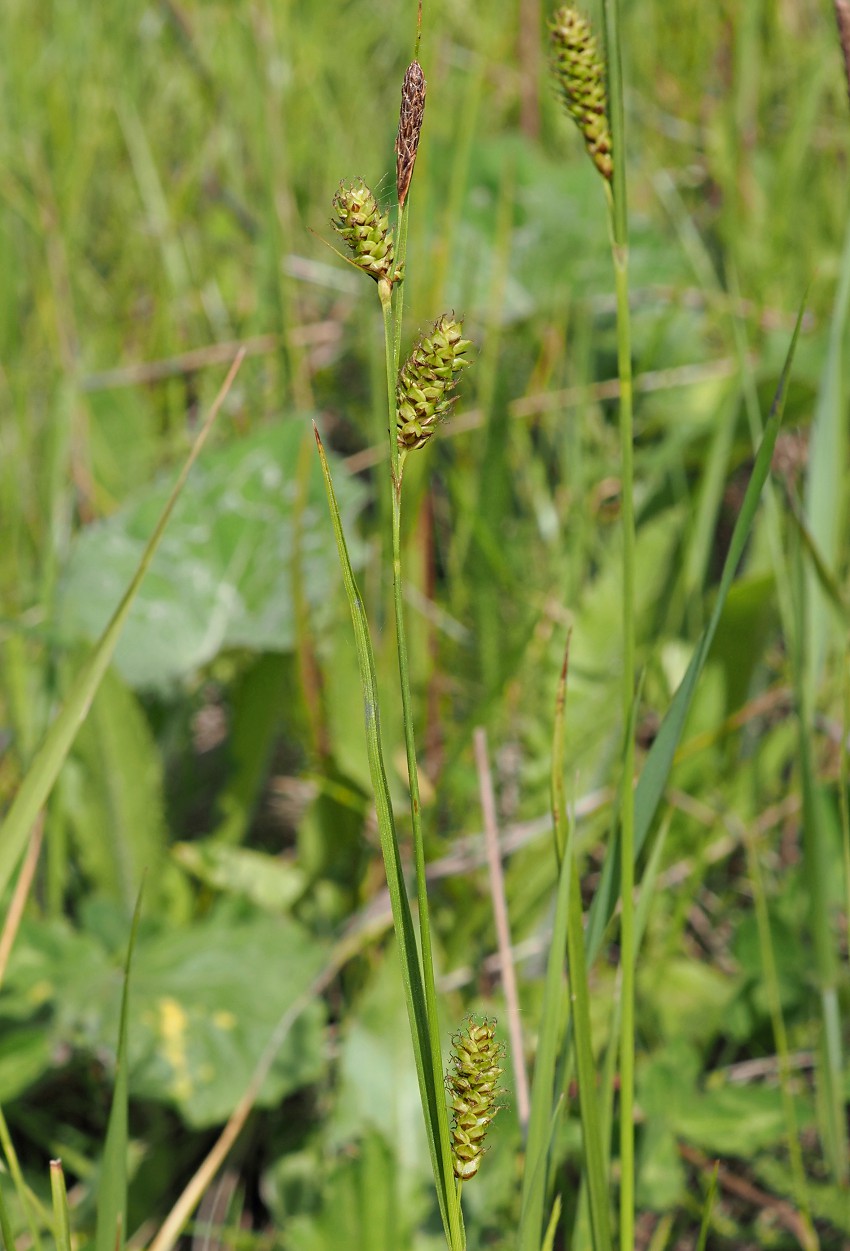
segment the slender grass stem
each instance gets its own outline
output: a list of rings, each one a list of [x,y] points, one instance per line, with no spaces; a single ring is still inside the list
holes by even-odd
[[[633,398],[628,270],[629,257],[622,63],[618,0],[603,0],[609,109],[613,164],[613,185],[609,203],[617,312],[617,341],[620,400],[619,414],[621,467],[623,667],[622,684],[624,742],[621,800],[622,851],[620,892],[621,915],[622,1010],[620,1044],[620,1244],[622,1251],[634,1251],[634,988],[635,964],[634,872],[635,817],[633,779],[634,775],[634,739],[630,729],[635,688],[635,527],[633,485]]]
[[[400,330],[403,302],[400,292],[393,298],[389,291],[382,290],[381,299],[384,325],[392,486],[392,560],[394,613],[413,837],[419,923],[420,949],[430,1044],[430,1053],[436,1090],[443,1087],[443,1070],[425,865],[425,858],[409,660],[404,616],[401,553],[401,495],[405,454],[399,450],[397,434],[397,382],[400,353]],[[448,1203],[452,1251],[463,1251],[465,1243],[460,1214],[460,1192],[455,1183],[451,1158],[448,1111],[444,1100],[437,1100],[438,1138],[442,1145],[441,1157],[447,1196],[456,1200]],[[406,249],[406,211],[401,209],[399,218],[398,259],[401,267]]]
[[[401,342],[405,285],[403,281],[395,285],[393,299],[393,368],[391,376],[393,391],[393,398],[390,411],[394,411],[395,382],[400,364]],[[405,265],[408,233],[409,214],[406,203],[399,209],[396,232],[398,265],[403,269]]]
[[[615,245],[614,255],[617,301],[618,368],[621,382],[620,419],[623,568],[622,605],[623,623],[623,721],[626,731],[624,744],[621,801],[622,852],[621,861],[621,947],[622,993],[620,1080],[620,1244],[623,1251],[632,1251],[634,1244],[634,1145],[633,1122],[634,1094],[634,984],[635,980],[634,859],[634,738],[630,730],[635,686],[635,632],[634,609],[635,531],[633,485],[633,423],[630,322],[628,304],[627,251]]]

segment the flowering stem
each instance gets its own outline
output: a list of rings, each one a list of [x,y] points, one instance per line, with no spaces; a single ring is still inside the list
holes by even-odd
[[[440,1090],[443,1084],[443,1062],[439,1036],[438,1015],[425,866],[425,857],[408,651],[404,615],[401,558],[401,494],[405,453],[399,449],[397,425],[397,385],[403,299],[399,289],[394,301],[389,291],[381,289],[387,375],[392,507],[392,560],[394,613],[414,850],[423,981],[430,1043],[429,1052],[433,1070],[435,1089]],[[445,1100],[437,1099],[436,1106],[441,1161],[448,1212],[450,1251],[464,1251],[465,1242],[460,1214],[460,1195],[455,1183],[451,1159],[449,1120]],[[406,247],[406,212],[402,208],[399,219],[398,251],[399,265],[403,264]]]
[[[634,741],[632,732],[635,683],[635,526],[633,484],[633,398],[631,356],[631,336],[628,294],[628,225],[626,188],[623,83],[618,0],[603,0],[608,93],[613,163],[612,192],[608,198],[616,292],[618,361],[620,392],[621,505],[623,557],[622,604],[623,628],[623,659],[622,692],[625,741],[623,755],[621,797],[621,953],[620,1116],[620,1251],[634,1251],[634,984],[636,959],[634,905]]]

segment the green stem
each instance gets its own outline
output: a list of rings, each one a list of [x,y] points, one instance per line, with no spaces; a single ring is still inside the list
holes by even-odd
[[[574,862],[570,870],[570,897],[567,927],[567,939],[570,989],[575,1023],[574,1038],[580,1109],[584,1142],[585,1168],[594,1251],[611,1251],[612,1247],[604,1149],[602,1140],[591,1033],[589,984],[587,972],[580,883],[577,866]]]
[[[425,867],[425,857],[409,663],[403,605],[403,587],[401,563],[401,494],[405,453],[400,452],[397,437],[397,404],[396,383],[400,353],[400,325],[403,301],[400,292],[394,302],[388,292],[382,294],[388,397],[390,453],[392,476],[392,556],[395,623],[414,850],[422,969],[435,1089],[443,1087],[443,1069]],[[436,1107],[445,1191],[447,1196],[452,1251],[464,1251],[465,1242],[460,1214],[460,1192],[455,1183],[451,1152],[448,1112],[445,1100],[438,1100]],[[403,263],[406,240],[406,214],[402,211],[399,224],[399,263]]]
[[[620,1244],[623,1251],[634,1251],[634,1143],[633,1124],[634,1090],[634,985],[635,978],[634,865],[634,739],[630,731],[635,685],[635,625],[634,602],[635,536],[633,486],[633,420],[629,310],[628,303],[627,249],[615,247],[614,255],[617,296],[618,365],[620,384],[621,497],[623,540],[623,720],[626,731],[623,758],[621,801],[622,852],[621,859],[621,947],[622,993],[620,1081]]]
[[[622,63],[618,0],[603,0],[605,31],[609,117],[612,138],[613,184],[609,205],[617,308],[617,336],[620,407],[621,492],[623,559],[622,613],[623,617],[623,675],[622,680],[623,722],[627,732],[624,746],[621,797],[622,852],[620,861],[622,1002],[620,1049],[620,1246],[623,1251],[634,1251],[634,994],[635,958],[634,883],[634,738],[630,731],[635,688],[635,616],[634,601],[635,529],[633,483],[633,395],[631,361],[631,337],[628,295],[628,263],[629,257]]]
[[[400,363],[401,337],[403,322],[403,311],[405,282],[396,283],[393,304],[394,329],[393,338],[393,365],[392,378],[394,387]],[[399,209],[397,224],[397,243],[396,254],[398,267],[403,271],[406,261],[409,215],[406,201],[404,206]],[[390,407],[393,412],[395,402],[394,397]]]

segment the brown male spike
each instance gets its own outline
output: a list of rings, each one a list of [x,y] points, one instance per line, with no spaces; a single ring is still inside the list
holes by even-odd
[[[423,121],[426,92],[426,81],[419,61],[414,59],[408,67],[403,82],[399,123],[395,148],[398,203],[401,209],[406,199],[413,173]]]

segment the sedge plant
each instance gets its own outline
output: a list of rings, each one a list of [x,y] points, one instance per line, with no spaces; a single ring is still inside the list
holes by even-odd
[[[622,719],[624,728],[619,795],[619,822],[584,932],[578,886],[558,888],[558,912],[567,911],[566,940],[575,1011],[572,1023],[584,1141],[585,1180],[594,1251],[605,1251],[612,1245],[607,1197],[610,1185],[603,1141],[612,1106],[611,1089],[615,1069],[619,1075],[619,1206],[618,1239],[621,1251],[632,1251],[635,1235],[634,1074],[635,1041],[635,976],[637,953],[657,864],[657,844],[644,878],[639,913],[635,906],[635,863],[644,848],[667,781],[686,718],[764,488],[782,418],[790,371],[802,317],[801,307],[773,405],[758,446],[755,463],[725,561],[714,609],[659,730],[636,787],[634,783],[636,700],[634,441],[631,325],[629,306],[629,249],[619,0],[603,0],[604,58],[588,20],[572,7],[561,7],[551,18],[552,70],[567,113],[579,129],[588,154],[600,175],[607,211],[616,294],[620,456],[620,517],[622,533],[621,613],[622,617]],[[620,948],[620,991],[607,1076],[608,1092],[601,1130],[587,1006],[587,965],[594,961],[616,906],[619,910]],[[558,852],[569,860],[571,841],[556,832],[565,829],[558,723],[564,712],[561,690],[553,755],[553,805]],[[523,1217],[532,1214],[531,1227],[522,1231],[521,1248],[540,1246],[543,1188],[541,1181],[524,1186]],[[545,1103],[537,1109],[537,1151],[548,1141],[540,1123]],[[547,1032],[545,1005],[541,1036]]]
[[[353,574],[329,470],[318,430],[316,436],[354,629],[364,697],[369,764],[396,934],[399,942],[406,1002],[434,1178],[445,1235],[450,1251],[464,1251],[465,1237],[460,1201],[462,1185],[477,1174],[484,1154],[487,1129],[497,1113],[501,1050],[491,1021],[471,1022],[454,1036],[450,1069],[445,1077],[439,1032],[409,658],[404,612],[401,541],[402,491],[407,458],[420,452],[452,410],[461,373],[471,363],[470,342],[463,337],[462,321],[452,313],[444,312],[416,342],[402,365],[403,290],[410,192],[424,116],[427,83],[419,59],[417,50],[404,76],[396,146],[397,215],[394,230],[369,187],[360,179],[341,185],[334,199],[333,227],[348,248],[350,262],[375,282],[383,320],[386,371],[391,509],[393,601],[415,864],[418,935],[414,929],[411,906],[402,872],[398,838],[383,758],[374,659],[365,611]],[[445,1087],[451,1100],[451,1125]]]
[[[584,16],[567,5],[554,14],[551,24],[553,70],[567,113],[577,123],[588,153],[602,178],[608,215],[616,293],[620,452],[620,493],[622,540],[622,715],[624,730],[620,795],[621,865],[620,889],[621,979],[620,1030],[620,1241],[621,1251],[630,1251],[634,1244],[634,979],[636,962],[634,904],[634,759],[633,710],[635,695],[635,525],[633,479],[633,407],[628,265],[629,255],[626,187],[623,97],[618,0],[605,0],[604,9],[606,59],[604,67],[591,26]]]
[[[622,530],[622,748],[618,826],[585,929],[573,844],[563,796],[563,727],[567,664],[559,687],[553,746],[552,793],[558,881],[554,933],[547,970],[527,1140],[517,1245],[523,1251],[551,1245],[562,1205],[560,1196],[550,1195],[553,1141],[563,1109],[571,1056],[575,1057],[584,1145],[585,1185],[594,1251],[613,1248],[608,1148],[613,1073],[619,1070],[620,1182],[618,1241],[623,1251],[634,1246],[635,1210],[634,1119],[634,981],[637,949],[658,864],[659,839],[645,875],[640,910],[635,909],[635,863],[645,846],[714,634],[757,510],[781,421],[799,318],[722,572],[714,610],[667,712],[637,784],[633,786],[636,695],[635,624],[635,518],[633,484],[633,410],[622,77],[617,0],[605,0],[604,59],[587,20],[570,8],[560,8],[551,20],[553,68],[568,115],[575,121],[600,178],[608,215],[616,293],[620,420],[620,511]],[[396,826],[382,751],[375,667],[367,618],[351,566],[328,465],[318,430],[316,436],[353,625],[364,696],[368,755],[426,1129],[444,1232],[451,1251],[461,1251],[466,1243],[460,1202],[462,1185],[479,1172],[487,1132],[496,1113],[500,1052],[489,1021],[471,1024],[454,1038],[454,1056],[447,1079],[453,1123],[449,1124],[438,1026],[413,710],[402,592],[401,524],[404,472],[408,457],[421,451],[452,407],[458,378],[470,361],[470,345],[455,314],[442,314],[401,364],[403,293],[410,190],[425,105],[425,79],[416,57],[405,75],[396,150],[397,215],[394,228],[363,180],[342,184],[334,200],[334,228],[348,247],[348,261],[375,281],[383,320],[386,365],[394,611],[413,838],[419,934],[403,878]],[[595,1074],[587,973],[617,906],[620,911],[620,996],[616,1011],[618,1036],[607,1067],[608,1093],[600,1097]],[[570,995],[565,999],[563,969],[565,957],[570,971]],[[562,1025],[572,1008],[567,1035]]]

